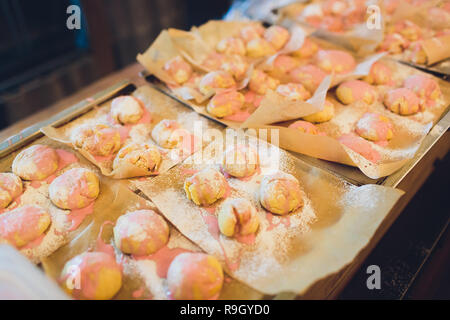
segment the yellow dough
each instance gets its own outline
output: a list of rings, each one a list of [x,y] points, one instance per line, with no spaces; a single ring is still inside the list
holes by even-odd
[[[224,172],[232,176],[240,178],[251,176],[256,172],[259,166],[259,158],[257,153],[254,148],[242,145],[241,145],[228,149],[224,154],[222,160],[222,168]]]
[[[142,117],[144,113],[143,107],[138,99],[131,96],[121,96],[114,99],[111,104],[111,116],[117,123],[124,124],[134,124],[138,122]]]
[[[152,137],[155,142],[160,146],[167,149],[171,149],[175,148],[179,145],[180,141],[181,134],[185,132],[185,131],[181,126],[176,120],[164,119],[159,122],[152,130]]]
[[[328,100],[326,100],[324,105],[324,109],[322,111],[303,117],[303,119],[309,122],[318,123],[326,122],[327,121],[331,120],[334,116],[334,106],[332,102]]]
[[[161,162],[161,154],[159,150],[156,146],[144,143],[140,144],[132,143],[120,149],[113,162],[113,169],[116,170],[127,167],[129,171],[132,166],[135,170],[134,174],[128,177],[134,176],[138,176],[147,174],[156,171],[158,167]]]
[[[256,232],[259,226],[259,219],[256,208],[252,204],[250,201],[244,198],[236,198],[234,199],[226,199],[221,206],[218,213],[218,221],[220,232],[226,236],[231,237],[235,235],[240,235],[244,236],[252,234]]]
[[[193,201],[195,204],[203,206],[211,205],[218,200],[224,197],[227,190],[227,183],[222,173],[212,168],[206,168],[186,180],[184,184],[184,189],[186,193],[187,198]]]
[[[43,180],[55,173],[58,168],[59,158],[55,150],[49,146],[37,144],[30,147],[20,152],[15,158],[12,164],[12,169],[13,173],[25,180]]]

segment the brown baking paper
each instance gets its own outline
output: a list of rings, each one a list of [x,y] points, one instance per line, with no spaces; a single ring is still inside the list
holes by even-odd
[[[147,299],[164,300],[168,299],[165,279],[158,275],[156,263],[150,259],[141,259],[137,260],[128,255],[122,254],[114,245],[112,228],[117,219],[127,212],[142,209],[148,209],[157,210],[152,203],[129,190],[122,181],[109,180],[110,192],[114,196],[110,203],[104,203],[102,208],[83,232],[69,243],[47,258],[43,259],[43,267],[47,275],[58,282],[65,263],[73,257],[86,251],[105,251],[109,253],[113,250],[117,260],[123,267],[122,287],[114,298],[118,300]],[[221,293],[220,299],[262,299],[261,294],[234,280],[227,278]],[[170,237],[167,245],[168,251],[173,250],[177,253],[202,251],[201,249],[186,238],[170,224]]]
[[[168,170],[188,156],[189,152],[182,152],[178,149],[165,149],[158,146],[161,151],[162,160],[156,172],[136,172],[133,166],[128,167],[123,165],[113,170],[112,167],[113,158],[100,161],[85,150],[74,147],[70,140],[70,135],[73,130],[79,126],[85,124],[91,124],[108,123],[108,120],[111,101],[108,101],[79,118],[59,128],[55,128],[50,126],[42,128],[41,131],[50,138],[70,146],[79,152],[90,161],[100,168],[102,174],[117,179],[127,178],[139,176],[152,176]],[[201,122],[206,127],[208,126],[207,122],[199,116],[182,108],[174,101],[160,92],[148,86],[142,86],[135,91],[132,95],[142,101],[150,114],[152,119],[150,123],[146,123],[133,125],[129,133],[129,137],[122,144],[123,147],[132,142],[141,143],[149,143],[157,145],[151,138],[151,132],[156,124],[165,119],[176,119],[182,126],[182,127],[193,133],[195,122]],[[202,141],[198,140],[193,146],[198,149],[202,147]]]
[[[208,166],[217,166],[214,161],[210,164],[192,161],[188,158],[184,163],[157,177],[150,183],[135,181],[137,187],[147,195],[167,218],[186,236],[207,252],[216,256],[221,262],[227,273],[236,279],[261,292],[272,295],[284,292],[303,293],[316,281],[338,271],[351,262],[362,249],[366,246],[380,224],[402,194],[399,190],[373,185],[358,187],[353,186],[336,177],[293,158],[278,148],[271,146],[271,152],[279,152],[280,156],[279,167],[274,166],[276,162],[259,147],[261,171],[247,181],[231,178],[227,178],[231,191],[229,198],[243,197],[249,199],[257,208],[260,219],[260,225],[253,244],[246,244],[224,236],[215,237],[209,221],[214,221],[216,212],[210,212],[221,205],[222,200],[207,209],[197,206],[186,197],[183,187],[184,180],[191,176],[195,170],[200,170]],[[260,206],[258,193],[261,176],[278,169],[294,175],[300,181],[305,202],[303,207],[286,216],[280,217],[268,213]]]

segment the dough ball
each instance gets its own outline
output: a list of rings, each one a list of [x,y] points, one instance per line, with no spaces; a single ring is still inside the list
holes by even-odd
[[[83,125],[74,130],[71,136],[71,141],[74,147],[85,150],[94,156],[108,156],[114,154],[120,149],[121,143],[121,137],[118,130],[106,124],[98,124],[96,125]]]
[[[378,61],[373,64],[369,73],[364,79],[364,81],[368,82],[369,84],[380,85],[385,85],[391,82],[392,78],[392,74],[391,70],[383,63]]]
[[[390,110],[395,113],[402,115],[410,115],[414,114],[418,112],[420,107],[420,100],[417,96],[412,90],[405,88],[398,88],[387,91],[384,97],[384,105]]]
[[[231,237],[238,235],[244,236],[256,233],[259,226],[259,217],[255,206],[248,200],[244,198],[237,198],[233,199],[226,199],[221,206],[218,212],[218,221],[220,232],[226,236]]]
[[[365,82],[360,80],[352,80],[341,83],[336,90],[336,95],[341,102],[346,105],[359,101],[361,101],[369,105],[375,102],[376,98],[376,92],[372,86]]]
[[[251,176],[256,172],[259,166],[259,159],[257,151],[253,148],[248,146],[242,145],[238,145],[227,150],[224,154],[222,160],[222,170],[226,173],[234,177],[241,178]]]
[[[152,130],[152,137],[155,142],[160,146],[164,148],[169,149],[177,148],[180,144],[181,140],[187,132],[186,130],[182,128],[181,124],[177,120],[164,119],[159,122]]]
[[[272,46],[275,50],[279,50],[284,47],[287,42],[289,41],[290,35],[288,30],[282,27],[277,25],[273,25],[265,30],[264,35],[264,39],[268,41]]]
[[[293,56],[302,59],[307,59],[312,57],[316,54],[319,49],[318,45],[315,42],[308,38],[305,38],[302,47],[292,53]]]
[[[114,234],[114,240],[116,247],[124,253],[139,256],[144,256],[152,254],[156,252],[167,244],[169,239],[169,227],[166,221],[158,214],[151,210],[136,210],[138,211],[129,212],[119,217],[113,230]]]
[[[297,83],[286,83],[288,84],[279,85],[276,90],[277,93],[286,97],[290,100],[295,101],[304,101],[310,98],[312,96],[311,95],[307,89],[302,85]]]
[[[270,89],[271,90],[275,90],[279,83],[279,80],[276,79],[271,77],[264,72],[260,70],[254,69],[249,82],[249,89],[254,92],[258,94],[263,95]]]
[[[51,216],[46,210],[41,207],[34,205],[26,205],[7,212],[0,215],[0,243],[5,242],[17,248],[20,248],[43,235],[51,223]]]
[[[380,141],[384,141],[392,139],[393,135],[393,125],[391,121],[386,117],[378,113],[365,113],[361,119],[357,122],[356,127],[356,133],[365,139],[370,140],[375,142]]]
[[[148,174],[156,171],[158,167],[161,162],[161,154],[157,147],[149,144],[143,143],[142,144],[132,143],[120,149],[114,160],[113,165],[113,171],[123,167],[134,167],[136,175],[132,176],[140,176]]]
[[[403,50],[409,46],[409,41],[408,41],[401,35],[397,33],[392,33],[394,34],[389,34],[385,35],[383,42],[379,45],[379,49],[382,51],[386,51],[392,54],[399,54],[403,52]]]
[[[229,38],[222,39],[216,46],[216,50],[221,53],[223,53],[229,55],[237,54],[238,55],[244,55],[246,54],[246,50],[244,41],[240,38],[228,37]]]
[[[5,208],[16,198],[22,194],[23,190],[23,185],[21,180],[18,176],[13,173],[0,173],[0,208]]]
[[[339,74],[346,73],[350,72],[355,69],[356,65],[355,59],[348,53],[344,51],[338,50],[320,50],[316,56],[316,60],[317,66],[323,70],[328,73],[334,72]]]
[[[427,64],[427,60],[428,58],[426,53],[423,48],[423,42],[424,41],[421,40],[411,43],[407,50],[405,52],[405,57],[407,60],[416,64]]]
[[[240,36],[246,43],[254,39],[262,37],[264,35],[265,29],[262,25],[261,25],[257,23],[251,25],[243,27],[240,32]]]
[[[410,41],[415,41],[419,39],[421,37],[422,33],[422,29],[411,21],[407,20],[403,20],[396,23],[394,25],[387,28],[387,33],[397,33],[401,35],[406,39]]]
[[[298,130],[303,133],[313,134],[314,135],[318,135],[320,132],[317,126],[311,123],[306,121],[299,120],[297,121],[296,121],[290,125],[289,124],[289,128],[293,128]]]
[[[303,117],[303,120],[310,122],[316,123],[320,123],[325,122],[331,120],[334,116],[334,105],[331,101],[327,100],[326,100],[324,104],[324,108],[323,110],[313,114]]]
[[[277,56],[273,62],[273,70],[270,72],[275,76],[277,76],[282,77],[288,75],[290,71],[297,67],[299,65],[299,61],[296,59],[290,56],[281,54]]]
[[[303,199],[298,180],[290,174],[282,172],[278,172],[274,174],[264,176],[261,182],[260,189],[260,201],[262,206],[267,210],[275,214],[284,215],[289,213],[303,206]]]
[[[213,256],[202,253],[182,253],[173,260],[168,270],[167,279],[167,283],[171,298],[178,300],[208,300],[217,299],[222,288],[224,277],[222,268],[218,260]]]
[[[236,80],[240,80],[244,78],[248,69],[248,64],[245,59],[241,56],[237,55],[232,55],[224,58],[220,65],[220,69],[232,75]]]
[[[311,93],[315,92],[318,87],[327,75],[326,73],[316,66],[310,64],[306,65],[293,69],[290,73],[291,81],[297,83],[301,84]]]
[[[191,65],[186,62],[181,56],[177,56],[166,62],[164,66],[164,70],[173,78],[173,80],[179,84],[183,84],[189,80],[193,72]]]
[[[263,38],[258,38],[253,39],[248,42],[247,42],[246,46],[247,56],[251,57],[252,58],[259,58],[272,55],[275,54],[276,51],[268,41]]]
[[[67,262],[63,269],[60,280],[65,291],[76,299],[89,300],[108,300],[113,298],[121,288],[122,284],[122,273],[121,268],[116,262],[114,257],[106,253],[100,252],[86,252],[76,256]]]
[[[99,180],[96,174],[88,169],[80,168],[73,168],[54,179],[49,188],[49,193],[50,199],[58,208],[70,210],[84,208],[93,202],[99,196]]]
[[[220,70],[218,71],[213,71],[208,73],[200,80],[199,85],[199,89],[202,94],[206,95],[210,94],[211,91],[215,91],[217,89],[225,89],[230,88],[236,85],[235,81],[232,76],[232,75],[224,71]]]
[[[441,97],[441,93],[440,88],[438,82],[429,76],[420,74],[408,76],[404,81],[404,87],[412,91],[419,97],[421,106],[424,108],[428,106],[432,106],[436,104],[437,100]]]
[[[244,104],[245,99],[243,94],[237,91],[233,90],[229,90],[217,93],[210,101],[207,106],[207,112],[219,118],[229,116],[241,110]]]
[[[144,107],[142,103],[138,99],[131,96],[121,96],[114,99],[111,104],[111,115],[114,120],[118,123],[123,124],[134,124],[138,122],[142,117],[144,113]]]
[[[202,206],[207,206],[212,204],[218,200],[224,197],[227,190],[227,182],[225,178],[222,173],[212,168],[207,168],[186,179],[184,185],[184,189],[186,193],[187,198],[191,200],[196,204]]]
[[[12,164],[12,172],[24,180],[43,180],[56,172],[59,164],[59,157],[55,150],[49,146],[37,144],[30,147],[20,152],[15,158]]]

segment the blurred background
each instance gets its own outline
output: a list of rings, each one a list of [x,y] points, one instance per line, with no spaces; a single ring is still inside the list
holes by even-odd
[[[136,61],[136,55],[148,47],[162,29],[169,27],[184,28],[201,24],[210,19],[219,19],[227,12],[232,0],[188,0],[44,0],[40,1],[18,0],[0,0],[0,130],[23,118],[56,102],[105,75]],[[69,30],[66,26],[66,21],[69,16],[66,12],[69,5],[79,5],[82,10],[81,30]]]

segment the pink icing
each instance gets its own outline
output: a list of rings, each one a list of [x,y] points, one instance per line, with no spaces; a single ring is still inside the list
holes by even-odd
[[[372,86],[365,82],[360,80],[351,80],[341,84],[339,87],[345,87],[351,89],[352,93],[353,100],[355,101],[359,101],[363,100],[364,97],[365,99],[366,94],[371,94],[373,97],[375,94],[375,92]]]
[[[373,163],[377,163],[381,159],[381,155],[375,150],[372,147],[368,141],[353,134],[345,134],[339,138],[339,141],[346,146],[362,156]]]
[[[267,231],[269,231],[273,229],[279,225],[283,224],[286,228],[289,228],[290,226],[290,216],[283,216],[277,217],[281,220],[277,223],[274,223],[273,220],[274,216],[272,213],[266,212],[266,218],[269,223],[269,225],[267,229]]]
[[[249,118],[251,114],[247,111],[240,111],[228,116],[223,118],[226,120],[238,122],[243,122]]]
[[[37,238],[36,239],[31,241],[21,248],[22,249],[32,249],[38,247],[42,242],[46,235],[44,234],[43,234]]]
[[[70,212],[67,216],[69,220],[71,223],[69,230],[70,231],[76,230],[88,215],[92,214],[94,210],[94,201],[87,206],[85,208],[72,210]]]
[[[99,234],[96,241],[95,247],[95,251],[99,252],[103,252],[114,257],[115,256],[115,252],[113,246],[109,244],[106,244],[102,238],[103,230],[106,225],[110,225],[114,226],[114,222],[110,221],[104,221],[101,226],[99,232]]]

